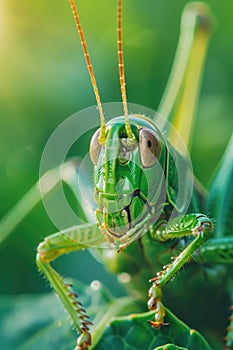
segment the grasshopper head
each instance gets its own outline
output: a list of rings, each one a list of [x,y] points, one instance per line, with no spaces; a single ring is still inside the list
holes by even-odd
[[[142,116],[129,116],[131,129],[134,135],[135,142],[128,143],[124,117],[118,117],[113,119],[106,125],[105,140],[104,144],[99,144],[99,139],[100,129],[93,135],[90,146],[90,154],[92,161],[95,166],[94,178],[95,184],[95,200],[98,205],[96,213],[98,222],[100,226],[104,231],[108,239],[113,242],[121,238],[145,216],[153,208],[160,198],[164,175],[163,177],[166,160],[166,150],[162,137],[152,122],[148,119]]]

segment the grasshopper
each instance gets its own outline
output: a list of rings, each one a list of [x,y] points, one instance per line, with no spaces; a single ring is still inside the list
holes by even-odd
[[[38,246],[36,260],[39,270],[45,275],[66,309],[79,335],[75,349],[80,350],[95,348],[101,336],[101,330],[94,331],[92,340],[91,322],[77,295],[71,291],[71,286],[51,267],[51,262],[63,254],[82,249],[97,247],[95,253],[113,273],[130,277],[125,285],[129,293],[139,303],[146,300],[150,313],[149,325],[154,331],[154,338],[158,329],[171,327],[167,320],[167,311],[165,305],[172,309],[174,304],[194,302],[193,317],[201,319],[199,300],[201,291],[213,296],[214,289],[220,286],[224,290],[229,289],[230,268],[233,262],[233,245],[231,212],[232,206],[232,162],[233,142],[232,138],[222,159],[214,180],[206,196],[192,175],[190,161],[185,147],[180,139],[179,132],[187,145],[189,142],[196,100],[211,27],[211,16],[208,7],[201,3],[188,4],[183,18],[181,34],[175,61],[169,81],[157,113],[130,112],[134,109],[127,101],[123,54],[122,25],[122,1],[118,0],[118,50],[119,72],[123,112],[107,122],[79,17],[74,1],[69,0],[74,16],[96,99],[100,121],[100,126],[93,135],[90,142],[90,158],[94,167],[94,199],[97,205],[95,212],[96,220],[67,228],[49,236]],[[37,194],[41,191],[44,198],[61,179],[77,190],[77,200],[82,208],[87,221],[90,215],[85,206],[80,189],[73,185],[77,179],[76,172],[68,162],[58,169],[44,174],[32,192]],[[202,267],[210,281],[192,294],[186,292],[186,283],[188,276],[196,276],[199,272],[202,283],[200,267]],[[226,350],[233,347],[233,325],[231,323],[225,340]],[[13,213],[1,223],[2,239],[7,236],[11,228],[7,225],[12,217]],[[180,344],[161,343],[164,349],[178,349]],[[28,207],[23,207],[13,225],[28,213]],[[176,278],[177,273],[189,262],[187,268]],[[185,318],[184,307],[180,306],[180,315]],[[195,77],[190,75],[195,68]],[[213,267],[217,265],[213,278]],[[176,295],[176,289],[182,292]],[[149,280],[150,287],[146,288]],[[48,187],[49,176],[51,181]]]

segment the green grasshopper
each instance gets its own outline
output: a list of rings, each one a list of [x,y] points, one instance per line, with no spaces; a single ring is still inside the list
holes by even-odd
[[[77,250],[96,247],[95,253],[111,271],[119,275],[125,274],[128,279],[125,285],[129,292],[138,303],[147,299],[151,317],[148,322],[154,331],[154,338],[158,329],[172,327],[168,323],[165,305],[172,309],[174,305],[179,305],[180,316],[185,318],[187,305],[194,303],[191,320],[196,319],[201,320],[203,316],[201,312],[201,293],[205,293],[211,298],[214,294],[215,288],[225,292],[229,286],[231,273],[229,268],[233,262],[232,211],[232,164],[233,142],[232,138],[222,159],[207,197],[192,176],[188,155],[179,137],[180,132],[187,145],[190,138],[194,109],[211,27],[211,15],[206,5],[199,3],[190,4],[185,11],[181,36],[173,69],[163,98],[158,110],[159,114],[150,113],[146,116],[141,112],[129,113],[129,109],[133,110],[133,106],[127,103],[123,60],[122,23],[122,1],[118,0],[118,50],[120,83],[123,108],[123,114],[106,122],[93,70],[76,7],[73,0],[69,0],[74,15],[96,98],[100,120],[100,126],[93,135],[90,144],[90,157],[94,167],[94,198],[97,205],[95,222],[86,223],[62,230],[47,237],[38,247],[36,262],[39,269],[46,277],[64,305],[79,335],[75,350],[81,350],[95,348],[103,332],[97,327],[92,336],[90,329],[91,325],[87,313],[76,294],[71,291],[71,286],[49,264],[63,254]],[[45,173],[23,202],[27,203],[33,198],[35,203],[40,199],[38,187],[44,197],[62,180],[67,182],[74,189],[77,178],[76,173],[68,162],[62,167],[54,170],[50,186],[46,188],[51,172]],[[29,206],[19,204],[16,217],[14,211],[1,223],[2,241],[29,210]],[[186,283],[190,276],[195,276],[200,282],[200,289],[187,294]],[[233,325],[230,324],[226,338],[226,349],[233,349]],[[78,188],[77,199],[87,220],[89,216]],[[160,343],[163,349],[179,349],[180,344]],[[188,261],[189,266],[171,284],[167,285],[177,274]],[[200,266],[209,280],[204,286]],[[69,176],[64,176],[64,169],[68,170]],[[149,293],[147,286],[150,280]],[[187,22],[191,24],[187,30]],[[192,75],[194,69],[196,74]]]

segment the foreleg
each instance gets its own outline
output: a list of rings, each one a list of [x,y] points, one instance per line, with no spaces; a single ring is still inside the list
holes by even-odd
[[[91,345],[91,336],[89,330],[89,325],[91,324],[86,313],[77,297],[77,295],[71,291],[71,285],[65,282],[63,278],[51,267],[50,263],[61,255],[65,253],[90,247],[94,245],[96,246],[103,242],[104,240],[103,236],[96,225],[88,224],[78,226],[59,232],[47,237],[38,247],[36,261],[38,267],[46,277],[62,302],[70,317],[76,329],[80,335],[77,341],[76,350],[83,350],[88,349],[89,345]]]
[[[152,235],[154,239],[165,241],[175,238],[179,238],[187,236],[190,236],[194,238],[178,256],[174,258],[171,263],[165,266],[162,271],[158,272],[156,276],[150,280],[152,285],[149,291],[149,297],[148,306],[150,310],[155,310],[155,321],[150,321],[150,323],[153,327],[157,328],[166,323],[164,322],[165,314],[165,310],[161,301],[162,297],[162,289],[175,275],[191,257],[195,251],[207,241],[210,237],[213,229],[213,225],[210,219],[204,215],[200,214],[188,214],[184,216],[176,218],[170,221],[168,225],[162,229],[159,229]]]

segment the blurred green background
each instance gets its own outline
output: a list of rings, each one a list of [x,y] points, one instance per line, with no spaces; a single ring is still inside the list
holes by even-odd
[[[9,210],[38,179],[40,158],[47,140],[55,128],[67,117],[83,108],[93,105],[95,101],[68,0],[51,1],[1,0],[0,5],[0,180],[0,217],[4,216]],[[124,2],[124,41],[125,63],[128,97],[129,102],[140,104],[156,110],[166,84],[176,47],[182,10],[187,1],[159,0],[148,0],[142,1],[128,0]],[[210,180],[213,171],[225,148],[232,131],[233,91],[233,67],[232,63],[233,51],[232,39],[233,35],[232,6],[230,1],[207,0],[216,18],[216,26],[209,48],[197,116],[192,153],[193,166],[196,175],[206,186]],[[34,261],[37,244],[48,234],[56,231],[43,209],[42,205],[38,205],[33,211],[18,227],[11,236],[0,248],[0,293],[8,294],[48,291],[47,285],[38,273]],[[120,101],[117,60],[116,37],[116,1],[96,0],[77,0],[81,18],[103,102],[111,102]],[[82,251],[63,258],[58,261],[59,268],[67,275],[78,276],[83,282],[89,282],[93,279],[106,279],[105,271]],[[115,291],[114,278],[107,280]],[[92,268],[86,269],[87,260]]]

